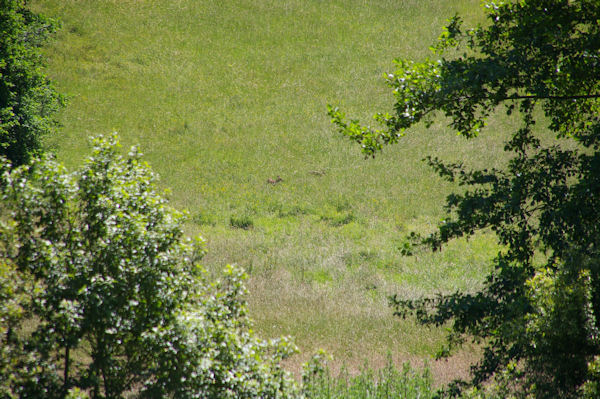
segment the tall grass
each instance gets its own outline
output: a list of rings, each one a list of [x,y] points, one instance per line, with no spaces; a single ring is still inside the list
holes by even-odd
[[[80,162],[88,135],[118,131],[125,145],[138,144],[177,206],[190,211],[189,233],[202,233],[209,243],[205,262],[210,269],[234,262],[246,268],[251,276],[249,302],[256,329],[265,336],[292,334],[305,354],[323,346],[340,361],[356,366],[365,358],[376,364],[390,351],[398,358],[427,357],[436,350],[444,330],[419,328],[411,321],[395,320],[387,306],[386,296],[396,293],[414,297],[440,292],[476,289],[489,266],[487,259],[495,248],[492,238],[482,235],[469,243],[458,240],[439,255],[417,250],[411,257],[402,256],[405,235],[412,231],[430,233],[443,214],[441,203],[451,187],[434,176],[421,159],[428,154],[477,165],[502,163],[502,128],[512,125],[510,120],[500,120],[501,130],[485,132],[481,139],[468,142],[448,132],[442,119],[429,130],[415,129],[396,147],[371,160],[363,160],[358,149],[335,134],[326,115],[326,103],[339,104],[351,114],[365,119],[391,101],[381,75],[393,68],[393,57],[423,58],[429,55],[427,48],[439,34],[445,19],[460,11],[467,23],[480,20],[480,0],[143,0],[31,0],[32,7],[63,20],[63,30],[47,52],[50,62],[48,73],[71,101],[61,116],[62,130],[47,142],[68,166]]]
[[[429,399],[434,397],[435,391],[429,369],[426,367],[420,372],[412,368],[408,363],[404,363],[401,369],[396,368],[390,358],[384,367],[375,372],[366,365],[359,374],[352,376],[344,369],[336,376],[332,376],[330,369],[322,362],[322,358],[316,357],[306,364],[303,376],[303,392],[306,398],[313,399],[405,399]]]

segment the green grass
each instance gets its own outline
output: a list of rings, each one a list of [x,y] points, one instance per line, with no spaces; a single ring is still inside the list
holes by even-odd
[[[209,243],[205,264],[213,270],[231,262],[244,266],[250,275],[249,301],[256,328],[263,336],[292,334],[306,357],[320,346],[326,348],[338,361],[356,365],[366,358],[376,364],[390,350],[398,360],[431,356],[441,341],[443,330],[417,327],[412,320],[394,319],[385,298],[394,292],[414,297],[457,290],[472,290],[479,286],[496,246],[488,235],[451,244],[445,252],[432,254],[418,249],[411,258],[400,254],[409,231],[430,232],[443,215],[442,200],[452,187],[438,179],[421,159],[428,154],[479,166],[501,164],[502,132],[512,121],[501,119],[499,131],[488,131],[477,140],[467,141],[452,134],[441,119],[429,130],[417,128],[397,145],[371,160],[362,159],[358,147],[337,136],[326,115],[326,103],[332,103],[365,120],[374,112],[388,107],[392,100],[381,76],[393,68],[393,57],[425,58],[446,19],[459,11],[467,22],[480,21],[479,0],[219,0],[33,0],[34,8],[61,19],[64,27],[48,51],[48,73],[71,102],[60,116],[63,128],[47,142],[67,165],[76,165],[87,152],[87,136],[118,131],[125,145],[138,144],[177,207],[188,209],[191,216],[187,229],[190,234],[202,233]]]
[[[317,356],[306,365],[303,376],[303,391],[306,398],[313,399],[362,399],[366,398],[379,399],[397,398],[410,399],[426,399],[433,398],[435,393],[430,371],[426,366],[420,373],[405,362],[401,369],[396,368],[391,358],[388,359],[386,366],[375,372],[368,365],[364,367],[358,375],[352,376],[344,369],[337,375],[332,375],[330,370],[321,358]]]
[[[234,215],[230,217],[230,226],[234,228],[239,228],[247,230],[252,228],[254,224],[252,219],[247,215],[236,216]]]

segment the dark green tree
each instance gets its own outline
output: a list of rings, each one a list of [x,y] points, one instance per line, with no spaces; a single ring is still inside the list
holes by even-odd
[[[436,251],[453,238],[471,235],[482,229],[492,229],[502,248],[496,256],[493,269],[479,292],[462,292],[417,300],[398,297],[390,298],[397,315],[414,314],[419,322],[432,325],[451,323],[449,349],[471,339],[484,345],[483,357],[473,368],[471,385],[479,386],[492,378],[511,373],[512,391],[540,398],[567,398],[585,394],[595,398],[600,366],[600,175],[600,3],[596,0],[521,0],[486,3],[487,22],[472,29],[465,29],[459,15],[451,19],[433,50],[438,59],[418,63],[407,60],[396,60],[396,72],[388,75],[387,81],[395,97],[394,112],[374,115],[382,128],[376,129],[361,126],[357,120],[348,121],[337,108],[328,111],[341,132],[358,143],[367,156],[374,156],[384,145],[398,142],[407,129],[420,122],[430,123],[437,110],[450,119],[450,127],[466,138],[474,138],[485,124],[488,116],[503,109],[508,114],[518,112],[522,121],[521,127],[507,134],[505,147],[509,160],[504,168],[476,170],[430,158],[429,163],[442,177],[467,188],[447,197],[448,217],[433,234],[421,240]],[[541,136],[551,131],[558,139],[543,146]],[[467,383],[457,382],[450,390],[459,391]]]
[[[171,208],[156,186],[156,178],[134,148],[125,158],[118,155],[116,137],[96,139],[94,151],[80,170],[69,174],[56,162],[47,158],[15,168],[6,168],[0,180],[0,398],[163,398],[270,398],[293,397],[295,384],[281,368],[280,361],[295,349],[286,339],[267,342],[257,338],[251,331],[244,299],[244,273],[229,266],[220,281],[210,282],[198,261],[204,252],[201,240],[185,240],[182,232],[183,214]]]
[[[55,22],[31,11],[26,6],[26,0],[0,0],[0,155],[8,158],[14,166],[26,163],[41,150],[41,138],[54,129],[56,123],[53,117],[58,107],[62,105],[63,99],[53,88],[42,69],[44,63],[40,48],[57,27]]]

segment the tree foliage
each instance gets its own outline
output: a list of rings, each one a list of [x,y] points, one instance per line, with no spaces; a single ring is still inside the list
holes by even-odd
[[[9,159],[13,165],[20,165],[28,162],[31,158],[40,152],[42,136],[52,131],[55,124],[53,116],[58,107],[63,103],[62,97],[55,91],[42,70],[43,61],[40,49],[56,28],[55,22],[31,11],[26,6],[26,0],[0,0],[0,155]]]
[[[78,171],[68,174],[60,164],[48,158],[16,168],[6,167],[1,179],[0,254],[0,398],[55,398],[76,397],[107,398],[139,397],[216,398],[274,398],[294,394],[294,384],[280,366],[280,361],[295,350],[287,338],[268,342],[257,339],[251,331],[244,300],[244,272],[228,266],[221,280],[211,283],[198,261],[204,252],[201,239],[185,240],[182,233],[183,214],[169,207],[166,198],[156,189],[156,178],[134,147],[125,158],[117,154],[117,140],[113,137],[95,139],[93,153]]]
[[[365,155],[373,156],[386,145],[398,142],[408,129],[419,122],[431,123],[436,112],[440,112],[450,119],[450,127],[464,137],[475,138],[485,125],[487,117],[503,109],[508,114],[519,112],[521,127],[507,134],[505,149],[509,157],[506,167],[498,169],[470,170],[461,165],[429,158],[430,165],[444,178],[467,188],[447,197],[448,216],[435,232],[421,241],[436,250],[453,238],[471,235],[482,229],[492,229],[502,247],[494,262],[495,266],[479,292],[462,292],[417,300],[395,296],[392,303],[398,316],[414,314],[421,323],[439,325],[450,322],[452,327],[448,342],[450,348],[470,338],[485,345],[482,359],[474,366],[471,384],[477,386],[493,377],[511,371],[514,391],[540,398],[573,397],[585,392],[593,398],[597,393],[600,346],[600,252],[600,2],[593,0],[522,0],[486,3],[487,22],[472,29],[465,29],[459,15],[451,19],[433,50],[438,59],[419,62],[396,60],[396,71],[386,77],[395,97],[394,112],[375,114],[381,129],[364,127],[356,120],[348,121],[336,107],[328,111],[342,133],[360,144]],[[560,139],[543,146],[541,136],[553,132]]]

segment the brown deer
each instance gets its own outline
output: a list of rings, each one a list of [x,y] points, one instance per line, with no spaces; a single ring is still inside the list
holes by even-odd
[[[283,179],[279,176],[278,175],[276,179],[272,179],[272,178],[267,179],[267,183],[273,185],[283,181]]]

